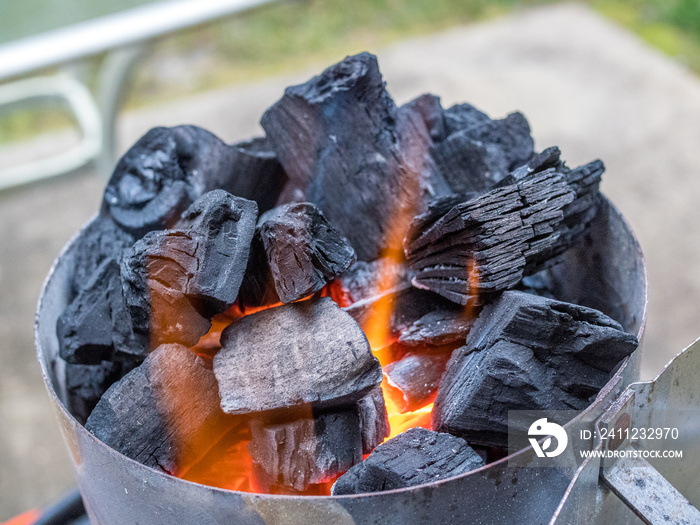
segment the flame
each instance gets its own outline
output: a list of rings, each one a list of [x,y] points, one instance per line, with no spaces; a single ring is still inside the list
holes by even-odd
[[[215,446],[200,463],[191,468],[185,475],[184,479],[226,489],[254,492],[263,492],[255,484],[255,469],[247,447],[251,436],[232,433]],[[400,244],[418,210],[418,200],[422,191],[417,169],[406,169],[402,174],[403,179],[399,185],[404,195],[393,200],[394,208],[386,215],[391,218],[384,232],[384,237],[391,248],[380,253],[380,259],[385,264],[377,270],[378,279],[371,296],[380,296],[400,284],[398,275],[389,266],[404,263],[403,254],[395,248]],[[392,333],[393,301],[387,296],[375,302],[372,315],[363,328],[373,353],[383,367],[401,358],[403,353],[395,347],[399,334]],[[381,385],[390,426],[390,439],[407,430],[416,427],[431,428],[432,402],[412,411],[406,411],[394,396],[400,395],[400,391],[393,392],[385,377]],[[211,356],[219,343],[221,332],[226,325],[247,315],[281,304],[282,303],[256,308],[243,308],[237,304],[230,308],[225,314],[200,341],[192,350]],[[330,297],[343,308],[353,303],[349,294],[336,279],[327,285],[318,295]],[[478,282],[478,272],[476,266],[470,262],[469,271],[469,289],[476,294]],[[329,482],[309,488],[306,494],[330,494],[331,479]],[[411,153],[410,166],[419,166],[425,153],[420,147]],[[473,300],[465,309],[465,315],[474,316],[474,301]],[[292,493],[281,489],[279,493]]]

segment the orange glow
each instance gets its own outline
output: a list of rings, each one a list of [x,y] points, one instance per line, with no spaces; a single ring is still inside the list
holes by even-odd
[[[200,463],[191,468],[183,477],[188,480],[222,488],[252,492],[263,492],[255,484],[255,469],[247,447],[251,434],[240,435],[232,433],[215,446]],[[389,266],[404,263],[403,254],[398,248],[417,212],[417,204],[420,191],[417,174],[407,169],[402,184],[404,198],[394,201],[396,208],[386,215],[391,218],[384,232],[384,237],[391,248],[382,252],[380,260],[385,262],[385,266],[377,269],[378,281],[369,296],[380,296],[400,284],[398,274]],[[399,334],[393,333],[394,301],[389,294],[373,302],[371,316],[362,328],[366,335],[373,353],[383,367],[403,357],[404,351],[396,344]],[[406,411],[406,405],[398,400],[402,394],[398,389],[389,386],[386,379],[381,384],[390,425],[390,439],[407,430],[416,427],[431,428],[432,403],[412,411]],[[278,303],[261,307],[243,308],[236,304],[227,311],[219,324],[214,325],[193,350],[206,354],[218,345],[221,330],[228,324],[253,313],[282,304]],[[330,297],[343,308],[352,304],[350,295],[337,280],[327,284],[318,295]],[[330,482],[310,487],[304,494],[330,495],[331,479]],[[470,266],[470,288],[476,289],[477,270]],[[412,153],[414,162],[408,164],[418,166],[425,152],[418,150]],[[289,494],[298,494],[289,490],[274,488],[272,493]],[[471,307],[467,307],[466,314],[473,315]]]
[[[248,452],[247,447],[250,437],[246,426],[241,430],[237,430],[224,437],[218,444],[214,446],[200,462],[188,470],[181,478],[186,480],[224,489],[251,492],[258,492],[252,485],[253,475],[253,465],[251,456]]]
[[[15,517],[10,519],[10,520],[2,523],[1,525],[30,525],[35,523],[41,516],[41,512],[37,509],[33,509]]]

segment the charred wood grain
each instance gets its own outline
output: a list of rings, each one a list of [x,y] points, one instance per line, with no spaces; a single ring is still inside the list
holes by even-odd
[[[588,182],[598,180],[603,167],[597,162],[569,173],[558,172],[555,167],[531,174],[517,182],[479,194],[453,208],[437,220],[432,217],[418,217],[407,240],[406,251],[410,267],[417,272],[412,282],[418,287],[430,289],[460,304],[478,302],[480,294],[486,294],[514,287],[525,276],[539,271],[578,240],[597,210],[597,181],[580,188],[574,181],[583,177]]]
[[[477,312],[460,308],[438,309],[429,312],[417,320],[400,335],[398,342],[409,347],[439,346],[457,343],[465,343],[467,335],[474,323]]]

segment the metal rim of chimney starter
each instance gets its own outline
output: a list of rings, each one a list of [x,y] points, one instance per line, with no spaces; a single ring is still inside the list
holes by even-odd
[[[507,463],[516,457],[534,453],[530,447],[473,471],[458,476],[417,486],[374,493],[338,496],[300,496],[255,494],[216,488],[179,479],[136,462],[104,444],[87,431],[69,412],[64,404],[65,386],[60,379],[64,364],[57,357],[56,321],[67,301],[71,249],[83,228],[68,241],[51,267],[41,291],[35,321],[35,343],[44,381],[55,409],[87,510],[94,523],[126,523],[129,513],[146,508],[153,510],[148,523],[167,523],[174,516],[187,520],[186,500],[191,495],[203,508],[191,510],[198,523],[223,523],[237,512],[237,523],[292,524],[303,518],[308,524],[333,522],[337,525],[360,523],[422,523],[436,512],[436,505],[443,509],[439,523],[462,523],[466,511],[478,523],[506,522],[510,516],[547,518],[552,516],[575,471],[574,465],[563,459],[561,465],[551,469],[531,468],[515,472]],[[640,341],[645,327],[647,308],[647,285],[646,264],[637,239],[626,220],[608,200],[604,199],[599,218],[602,241],[616,248],[611,258],[628,263],[619,265],[617,260],[601,263],[589,245],[570,255],[572,260],[591,259],[591,264],[602,264],[612,273],[633,273],[631,287],[633,297],[619,297],[621,308],[630,310],[626,330],[633,326]],[[565,426],[570,429],[598,417],[627,385],[638,378],[641,352],[638,348],[633,354],[625,359],[588,408]],[[569,279],[566,262],[559,266],[564,284]],[[612,278],[604,272],[595,278],[607,286]],[[491,500],[493,494],[511,495],[512,499]],[[110,518],[114,508],[125,514]],[[157,493],[165,501],[152,501]],[[100,493],[111,487],[111,495]],[[122,486],[124,493],[114,488]]]

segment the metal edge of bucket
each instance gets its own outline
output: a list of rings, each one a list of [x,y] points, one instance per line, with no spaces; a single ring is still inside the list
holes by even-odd
[[[94,437],[69,413],[56,392],[64,389],[56,373],[57,342],[55,332],[55,322],[65,306],[71,249],[82,228],[65,246],[55,261],[42,287],[35,322],[35,344],[45,383],[69,451],[78,483],[93,524],[138,522],[147,517],[149,523],[224,523],[234,515],[240,524],[339,523],[370,523],[397,524],[430,522],[439,517],[440,523],[462,523],[466,512],[474,523],[506,523],[513,519],[547,522],[576,472],[575,465],[563,460],[561,467],[544,469],[508,467],[508,462],[515,456],[533,455],[531,447],[469,473],[429,484],[377,493],[346,496],[286,496],[242,493],[192,483],[149,468],[120,454]],[[647,301],[646,265],[638,242],[632,230],[617,209],[605,199],[606,220],[612,220],[617,231],[612,233],[626,238],[625,248],[636,264],[641,286],[641,296],[634,299],[639,312],[637,335],[641,339],[646,321]],[[624,361],[587,410],[565,426],[572,427],[602,412],[627,384],[637,378],[641,353],[639,349]]]

